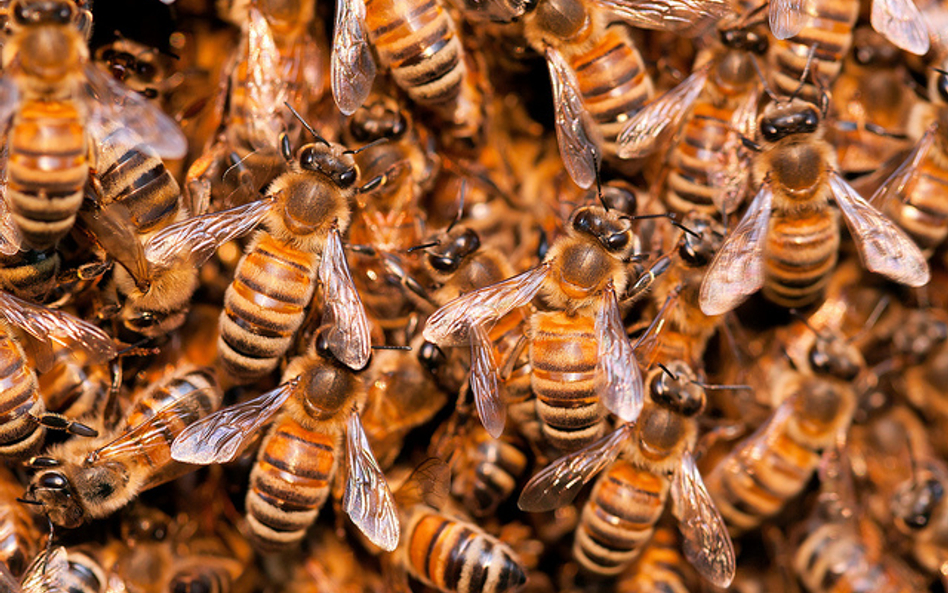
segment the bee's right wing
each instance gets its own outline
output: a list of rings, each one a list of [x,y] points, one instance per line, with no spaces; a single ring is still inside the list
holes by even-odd
[[[710,64],[695,71],[678,85],[647,105],[630,119],[617,137],[618,154],[619,158],[637,158],[645,156],[655,151],[670,130],[677,130],[682,120],[703,90],[709,76]]]
[[[530,302],[538,293],[550,270],[550,264],[546,263],[501,282],[465,294],[441,307],[428,318],[423,333],[426,340],[441,346],[461,346],[470,342],[469,331],[471,327],[477,325],[488,331],[497,320],[513,310]]]
[[[110,360],[116,356],[115,346],[111,338],[99,328],[67,313],[25,301],[0,290],[0,318],[24,331],[42,344],[55,342],[68,348],[81,348],[91,355],[92,361],[101,362]]]
[[[894,45],[906,51],[920,56],[924,55],[929,51],[931,43],[927,22],[912,0],[872,0],[870,19],[873,29],[883,35]]]
[[[126,269],[136,282],[143,285],[149,280],[149,268],[131,211],[124,202],[115,201],[110,203],[101,203],[97,206],[88,207],[89,203],[84,204],[78,214],[86,229],[90,231],[101,248],[116,262]]]
[[[150,238],[144,248],[144,255],[150,266],[158,270],[169,269],[180,263],[186,263],[190,266],[200,266],[212,256],[220,245],[252,231],[269,211],[274,202],[273,198],[268,197],[226,210],[195,216],[173,224],[163,229]]]
[[[936,128],[930,125],[906,159],[884,183],[878,188],[869,201],[869,203],[879,210],[884,211],[887,203],[891,201],[902,201],[902,195],[908,183],[914,175],[921,164],[935,145]]]
[[[60,546],[51,550],[46,549],[35,558],[26,570],[19,585],[10,590],[25,593],[64,593],[72,589],[67,586],[66,579],[69,569],[66,551],[64,547]]]
[[[18,88],[10,76],[4,76],[0,78],[0,131],[4,131],[7,127],[8,122],[12,116],[20,100]]]
[[[765,181],[740,223],[728,237],[712,262],[702,282],[699,297],[700,306],[703,313],[710,316],[723,314],[733,309],[748,296],[761,288],[764,282],[763,253],[771,212],[773,195],[768,182]]]
[[[498,371],[494,356],[494,349],[486,330],[481,325],[471,325],[470,334],[472,353],[470,382],[479,416],[484,427],[492,437],[499,438],[503,432],[506,416],[506,409],[500,393]]]
[[[703,33],[709,24],[736,13],[728,0],[596,0],[601,4],[612,10],[617,16],[633,26],[638,27],[675,33],[685,36],[693,36]]]
[[[618,457],[630,435],[633,425],[623,423],[619,428],[589,446],[561,458],[538,473],[528,482],[521,493],[518,503],[520,509],[530,512],[543,512],[558,509],[571,503],[581,488],[599,472],[608,466]]]
[[[560,52],[550,46],[545,51],[551,79],[555,112],[555,128],[561,157],[565,167],[570,176],[579,187],[587,190],[595,182],[601,157],[599,145],[595,136],[596,132],[589,115],[584,105],[575,74]]]
[[[613,289],[610,285],[603,293],[601,302],[595,317],[595,327],[598,344],[597,363],[597,371],[604,380],[602,400],[606,408],[627,423],[634,422],[640,414],[644,401],[644,388],[639,365],[621,319],[616,296]]]
[[[362,106],[371,90],[376,73],[376,66],[369,43],[366,22],[366,9],[364,0],[337,0],[332,54],[331,59],[331,85],[333,97],[340,111],[345,115],[349,116]]]
[[[288,100],[286,83],[281,79],[282,69],[282,58],[272,30],[267,20],[260,10],[252,6],[247,12],[245,39],[247,76],[245,80],[246,106],[250,112],[245,120],[253,131],[249,136],[253,148],[266,150],[276,148],[280,130],[284,123],[280,115],[283,105]]]
[[[809,19],[806,2],[811,0],[769,0],[769,19],[770,27],[774,37],[781,40],[790,38],[800,33],[807,24]]]
[[[257,397],[220,410],[190,425],[178,435],[171,447],[171,455],[174,460],[181,462],[202,465],[226,463],[233,461],[255,437],[255,433],[277,413],[296,388],[299,379],[293,379]]]
[[[336,228],[330,232],[322,252],[318,272],[318,277],[324,292],[324,309],[322,324],[330,328],[326,336],[331,351],[336,358],[351,369],[359,370],[365,367],[371,354],[371,341],[369,325],[364,307],[352,279],[344,252],[340,235]]]
[[[719,211],[728,214],[735,212],[742,202],[750,181],[750,172],[747,166],[748,161],[742,137],[753,138],[755,134],[757,108],[760,97],[760,89],[755,87],[733,112],[730,122],[730,127],[721,151],[717,156],[718,160],[717,166],[712,170],[710,177],[715,191],[711,198]]]
[[[388,485],[387,481],[374,456],[357,412],[353,411],[348,419],[346,434],[346,454],[348,465],[348,476],[342,505],[352,521],[368,538],[372,543],[389,552],[396,550],[400,536],[400,526],[395,499]]]

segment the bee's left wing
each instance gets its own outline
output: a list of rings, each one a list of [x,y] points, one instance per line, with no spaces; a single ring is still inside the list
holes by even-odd
[[[834,198],[841,211],[865,266],[869,270],[886,276],[892,280],[913,287],[921,287],[930,281],[930,272],[927,261],[919,248],[901,229],[862,198],[838,173],[831,172],[829,181]]]
[[[318,277],[324,292],[324,309],[322,324],[330,327],[327,336],[329,347],[335,357],[353,370],[363,369],[368,362],[371,351],[371,342],[369,326],[365,310],[351,277],[338,230],[333,229],[329,234],[321,255],[321,259],[318,270]]]
[[[753,138],[755,134],[757,108],[760,96],[760,88],[755,88],[744,99],[735,110],[730,121],[730,127],[721,151],[717,156],[717,165],[709,175],[715,189],[712,199],[719,212],[729,214],[736,211],[742,202],[750,181],[750,173],[747,166],[747,154],[741,137]]]
[[[5,143],[0,149],[0,254],[9,256],[16,255],[21,249],[23,242],[19,229],[13,219],[6,199],[7,191],[7,172],[8,150]],[[3,99],[3,87],[0,83],[0,103]],[[0,130],[3,126],[2,113],[0,115]],[[1,84],[3,79],[0,79]]]
[[[683,455],[680,467],[675,473],[671,488],[673,512],[679,521],[679,527],[683,537],[682,547],[686,557],[702,576],[717,587],[728,588],[733,579],[735,572],[735,553],[727,528],[705,486],[691,453],[686,451]]]
[[[811,0],[769,0],[769,24],[774,37],[781,40],[793,37],[800,33],[807,24],[810,17],[808,16],[806,2]]]
[[[686,36],[694,36],[703,33],[710,24],[735,13],[734,9],[727,0],[597,0],[597,2],[611,9],[614,14],[635,27],[671,32]]]
[[[66,549],[60,546],[50,550],[46,549],[35,558],[26,570],[19,585],[14,587],[11,591],[26,593],[64,593],[72,589],[65,582],[69,571]]]
[[[487,432],[494,438],[499,438],[503,432],[506,415],[506,409],[500,393],[498,371],[494,356],[494,350],[487,332],[481,325],[472,325],[470,333],[472,351],[471,372],[470,382],[479,416]]]
[[[331,59],[331,85],[333,97],[339,110],[345,115],[351,115],[363,105],[372,87],[376,73],[376,66],[369,43],[365,20],[366,16],[365,0],[337,0],[332,54]]]
[[[358,412],[353,411],[348,420],[346,434],[346,451],[348,466],[348,476],[342,505],[352,521],[374,544],[389,552],[395,550],[398,544],[400,532],[398,513],[394,497],[383,474],[376,461],[361,423]]]
[[[602,400],[606,408],[625,422],[634,422],[640,414],[644,401],[644,388],[639,365],[621,319],[615,293],[611,285],[602,294],[600,306],[596,312],[595,329],[598,342],[598,354],[597,371],[604,380]]]
[[[928,26],[921,13],[912,0],[872,0],[870,20],[873,28],[888,39],[892,44],[906,51],[920,56],[926,54],[930,48],[930,39]]]
[[[91,63],[85,67],[87,103],[91,108],[86,122],[93,137],[103,137],[119,123],[131,132],[130,136],[138,137],[161,157],[171,159],[182,159],[187,153],[187,141],[176,122],[163,113],[160,109],[138,93],[127,88]]]
[[[561,53],[550,46],[545,52],[551,79],[555,112],[555,127],[560,153],[565,167],[570,176],[577,185],[584,189],[590,188],[596,180],[601,156],[591,119],[583,103],[576,76]]]

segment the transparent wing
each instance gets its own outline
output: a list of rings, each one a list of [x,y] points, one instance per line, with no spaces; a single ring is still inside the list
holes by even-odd
[[[597,371],[603,379],[602,400],[606,408],[625,422],[633,422],[639,417],[644,401],[644,388],[640,369],[622,322],[615,293],[610,285],[603,293],[595,319],[596,336],[598,340],[598,354]]]
[[[333,46],[331,58],[331,84],[333,97],[340,111],[348,117],[363,105],[372,87],[376,72],[376,66],[369,43],[365,24],[366,12],[364,0],[337,0]]]
[[[324,312],[321,324],[331,326],[327,336],[329,347],[335,357],[351,369],[358,370],[364,368],[368,362],[371,351],[371,342],[369,326],[364,308],[352,280],[338,231],[334,229],[330,233],[322,253],[318,272],[318,276],[324,291]]]
[[[547,48],[546,56],[551,78],[555,112],[555,125],[560,154],[567,172],[577,185],[585,189],[591,187],[596,180],[600,158],[599,147],[595,140],[594,131],[582,100],[576,77],[560,52],[552,48]]]
[[[583,449],[562,457],[536,474],[525,486],[518,501],[518,506],[523,510],[530,512],[541,512],[554,510],[570,504],[583,486],[587,483],[599,472],[611,464],[618,456],[625,446],[633,425],[624,423],[615,431]]]
[[[675,474],[671,489],[674,513],[679,521],[679,527],[683,537],[682,546],[685,556],[702,576],[717,587],[727,588],[733,580],[736,566],[734,549],[725,524],[711,498],[705,486],[691,453],[687,451],[682,455],[681,466]]]
[[[198,267],[211,258],[219,246],[254,229],[274,204],[274,198],[264,198],[250,203],[225,210],[189,218],[166,227],[150,238],[144,248],[144,255],[149,264],[155,269],[169,269],[181,264]]]
[[[385,477],[378,465],[371,449],[357,412],[353,411],[348,419],[346,438],[346,447],[348,466],[348,476],[343,501],[344,509],[352,521],[374,544],[387,551],[394,551],[399,541],[400,529],[396,504]]]
[[[764,281],[763,258],[764,244],[768,229],[772,203],[772,192],[766,181],[745,214],[741,222],[729,236],[714,258],[702,283],[699,298],[701,310],[707,315],[719,315],[727,312],[734,308],[748,296],[760,289]]]
[[[91,108],[86,123],[90,133],[95,138],[105,137],[118,122],[130,131],[129,136],[140,138],[142,143],[152,148],[161,157],[171,159],[181,159],[187,154],[187,141],[176,122],[163,113],[160,109],[138,93],[127,88],[91,63],[84,70],[87,82],[86,99]]]
[[[894,45],[904,50],[917,55],[924,55],[930,50],[930,39],[928,26],[920,11],[912,0],[872,0],[870,20],[873,28],[888,39]]]
[[[487,332],[497,320],[513,310],[530,302],[539,291],[549,272],[550,264],[544,264],[506,280],[463,295],[440,308],[428,318],[423,332],[426,340],[442,346],[461,346],[469,341],[469,328],[473,326],[482,326]]]
[[[16,85],[10,76],[0,77],[0,130],[5,129],[10,118],[11,118],[16,107],[19,103],[19,92]]]
[[[677,130],[682,120],[702,91],[708,78],[711,65],[706,65],[693,73],[675,87],[650,103],[632,117],[621,131],[617,139],[617,153],[620,158],[637,158],[645,156],[656,150],[667,136],[667,132]]]
[[[67,313],[25,301],[0,290],[0,318],[21,329],[42,343],[54,342],[69,348],[80,348],[87,352],[95,362],[103,362],[116,357],[116,350],[111,338],[99,328]]]
[[[696,35],[704,31],[709,24],[735,12],[728,0],[597,0],[599,4],[608,7],[620,18],[637,27],[666,31],[688,36]]]
[[[235,460],[243,450],[255,437],[255,433],[277,413],[296,388],[299,379],[293,379],[257,397],[220,410],[190,425],[178,435],[171,447],[171,455],[174,460],[186,463],[202,465],[225,463]]]
[[[34,559],[26,570],[22,578],[21,584],[13,587],[12,591],[22,591],[22,593],[65,593],[69,588],[66,582],[69,570],[67,555],[65,548],[60,546],[49,551],[45,550]]]
[[[488,433],[495,438],[499,438],[503,432],[506,416],[506,409],[499,389],[498,370],[495,362],[493,347],[486,330],[480,325],[471,326],[470,336],[472,352],[471,373],[470,380],[477,410],[483,424]]]
[[[247,54],[245,63],[246,69],[244,106],[250,114],[244,119],[252,131],[251,143],[255,149],[272,149],[277,146],[278,136],[284,125],[281,115],[284,103],[288,100],[287,85],[281,77],[282,67],[282,58],[269,24],[262,12],[252,6],[248,11],[244,34]]]
[[[0,254],[11,256],[19,252],[23,243],[19,230],[12,218],[6,198],[7,180],[7,170],[8,150],[5,142],[0,148]],[[0,131],[5,127],[5,122],[0,119]],[[0,85],[0,100],[2,100],[2,85]]]
[[[787,39],[796,35],[806,26],[809,18],[806,11],[806,0],[770,0],[769,9],[769,22],[772,33],[778,39]]]
[[[842,213],[866,268],[873,272],[884,275],[896,282],[914,287],[921,287],[930,281],[930,273],[927,261],[919,248],[902,230],[868,203],[840,176],[836,172],[830,174],[830,185],[834,198]]]
[[[711,183],[716,189],[712,199],[719,212],[732,213],[738,209],[749,186],[750,176],[745,148],[741,137],[753,138],[755,133],[757,109],[760,93],[759,89],[753,89],[732,115],[729,131],[718,158],[718,165],[710,174]]]
[[[436,509],[442,508],[449,495],[450,485],[450,467],[440,459],[433,457],[427,459],[420,464],[401,485],[395,494],[396,502],[400,505],[407,508],[416,504],[425,504]]]
[[[935,145],[936,127],[929,127],[925,132],[907,158],[877,190],[869,201],[873,206],[881,211],[890,201],[901,202],[904,190],[916,171]]]

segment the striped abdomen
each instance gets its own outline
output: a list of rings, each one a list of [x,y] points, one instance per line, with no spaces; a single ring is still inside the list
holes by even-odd
[[[498,439],[493,439],[482,427],[477,427],[471,438],[470,448],[471,465],[461,470],[455,481],[460,491],[464,505],[474,516],[481,517],[491,515],[500,504],[508,500],[526,471],[528,462],[527,457],[509,437],[503,435]]]
[[[46,249],[52,246],[71,229],[82,201],[89,170],[87,141],[81,116],[73,103],[61,101],[24,101],[15,116],[9,134],[9,157],[7,165],[7,193],[12,216],[26,242],[36,249]]]
[[[18,500],[23,494],[23,488],[13,473],[5,467],[0,469],[0,562],[4,563],[15,576],[20,576],[35,555],[42,537],[34,523],[32,514],[23,512],[23,504]]]
[[[531,384],[536,397],[537,414],[541,422],[543,434],[551,445],[559,449],[572,451],[587,446],[602,435],[605,408],[600,404],[599,387],[596,370],[598,358],[598,347],[593,318],[585,316],[570,316],[562,312],[541,312],[533,315],[530,344]]]
[[[195,392],[202,390],[206,390],[212,393],[219,393],[219,389],[216,379],[210,369],[196,369],[189,372],[179,373],[137,399],[126,416],[125,422],[126,430],[139,425],[147,421],[163,409],[176,402],[183,402],[185,398],[192,397]]]
[[[640,54],[627,30],[622,25],[606,27],[589,49],[572,55],[569,61],[575,73],[585,107],[597,125],[603,139],[602,153],[607,157],[614,157],[616,153],[616,139],[629,118],[643,107],[653,93],[653,86]]]
[[[835,209],[825,207],[821,209],[796,212],[773,211],[767,236],[764,256],[765,278],[763,293],[771,301],[784,307],[800,307],[812,303],[820,297],[823,289],[836,265],[840,240],[838,213]]]
[[[770,45],[774,64],[772,84],[778,95],[791,96],[801,84],[801,79],[811,47],[816,46],[810,74],[797,96],[818,106],[821,93],[820,88],[814,81],[819,79],[825,88],[830,88],[841,71],[843,58],[850,50],[853,40],[853,29],[859,13],[859,0],[829,0],[812,5],[811,9],[819,13],[809,18],[807,26],[796,36],[786,40],[777,40]]]
[[[688,593],[699,589],[695,573],[680,552],[680,542],[675,531],[668,527],[659,527],[636,561],[616,582],[616,593]]]
[[[627,461],[619,460],[599,477],[583,509],[573,546],[574,559],[587,571],[597,575],[607,576],[621,573],[641,551],[644,544],[649,540],[664,509],[669,487],[668,479],[637,468]]]
[[[29,250],[21,251],[14,255],[10,256],[0,254],[0,289],[4,290],[24,299],[38,301],[43,301],[45,296],[56,286],[56,280],[60,268],[61,260],[59,253],[54,249],[46,251]]]
[[[37,379],[27,360],[21,347],[12,337],[7,328],[0,328],[0,396],[0,458],[21,458],[30,456],[42,442],[46,430],[33,419],[46,412],[44,400],[39,396]]]
[[[266,233],[261,233],[238,265],[234,280],[225,293],[224,306],[220,319],[219,357],[224,370],[240,381],[252,381],[275,369],[280,359],[287,351],[293,337],[305,318],[306,310],[313,296],[318,259],[317,255],[298,251],[283,244]]]
[[[308,430],[293,420],[289,414],[284,414],[264,441],[251,474],[246,500],[247,518],[257,546],[264,550],[275,550],[294,544],[303,538],[307,529],[315,520],[329,493],[329,483],[337,466],[336,440],[333,436]]]
[[[948,155],[940,148],[945,140],[936,137],[936,143],[921,161],[897,197],[887,200],[881,207],[882,212],[896,223],[927,253],[934,251],[948,236],[948,204],[944,198],[948,193]],[[944,136],[940,130],[935,133]]]
[[[499,593],[514,589],[525,582],[526,578],[522,567],[510,548],[471,523],[463,523],[432,511],[420,511],[415,513],[402,537],[409,573],[425,584],[446,592],[471,593]]]

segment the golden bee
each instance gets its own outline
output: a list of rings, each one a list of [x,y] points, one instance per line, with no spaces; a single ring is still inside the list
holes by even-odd
[[[616,579],[616,593],[645,593],[655,591],[662,591],[668,593],[685,593],[699,588],[697,576],[680,552],[679,538],[672,527],[659,525],[645,548],[633,564]]]
[[[927,263],[919,248],[896,226],[863,199],[835,170],[836,161],[832,147],[822,137],[822,114],[814,105],[796,98],[769,104],[760,117],[757,129],[762,144],[753,164],[755,180],[761,187],[738,225],[731,233],[711,264],[700,289],[700,306],[705,315],[719,315],[732,309],[762,287],[767,298],[783,307],[801,307],[819,299],[836,265],[840,240],[838,212],[842,214],[866,268],[900,283],[915,287],[925,285],[931,277]],[[840,211],[828,206],[831,197]]]
[[[175,462],[171,456],[171,441],[189,425],[212,412],[220,405],[222,394],[210,369],[185,368],[171,374],[163,381],[140,395],[131,409],[125,425],[95,439],[71,440],[51,448],[45,456],[32,458],[29,463],[37,472],[31,479],[25,498],[43,511],[54,524],[68,528],[78,527],[88,520],[108,516],[127,504],[142,491],[175,478],[194,468]]]
[[[14,576],[22,575],[31,559],[39,551],[41,535],[29,514],[23,512],[22,504],[17,500],[22,493],[22,488],[10,470],[3,468],[0,472],[0,560]]]
[[[574,541],[573,556],[583,569],[595,575],[610,576],[623,572],[642,551],[663,512],[670,492],[686,558],[705,579],[719,587],[727,587],[734,578],[735,554],[724,523],[704,485],[693,456],[697,435],[697,416],[705,407],[705,393],[688,364],[675,360],[664,368],[652,370],[647,379],[650,398],[635,424],[623,423],[617,430],[586,448],[562,458],[535,475],[523,490],[518,504],[526,511],[550,510],[568,504],[591,478],[602,471],[584,507]]]

